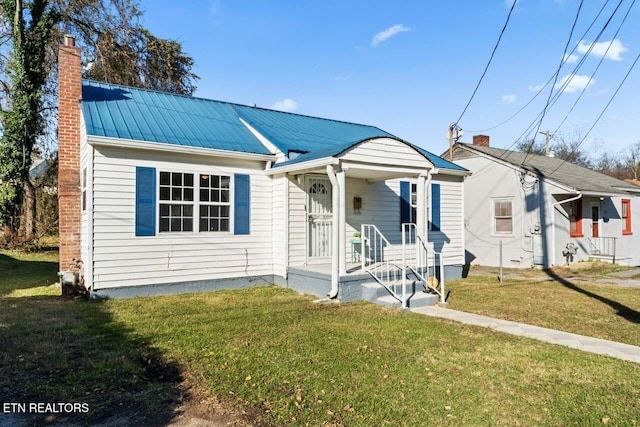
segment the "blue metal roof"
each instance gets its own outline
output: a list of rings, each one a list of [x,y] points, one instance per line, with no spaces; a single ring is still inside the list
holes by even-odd
[[[468,170],[454,163],[449,161],[426,150],[420,147],[410,144],[430,161],[436,168],[440,168],[452,170],[464,171],[468,171]]]
[[[291,150],[304,153],[310,153],[347,144],[354,144],[363,140],[375,137],[387,137],[392,135],[376,127],[282,112],[236,105],[234,107],[240,117],[269,140],[280,150],[286,154]]]
[[[83,99],[82,106],[87,129],[89,135],[163,143],[194,147],[260,154],[270,154],[266,147],[238,120],[237,114],[231,104],[216,101],[101,83],[84,80],[83,85]]]
[[[84,80],[82,106],[88,135],[171,144],[183,146],[261,154],[270,154],[269,150],[241,123],[242,119],[287,155],[292,151],[301,154],[296,158],[277,165],[287,165],[325,157],[335,156],[364,140],[379,137],[388,137],[400,139],[376,127],[271,110],[218,101]],[[438,168],[466,170],[408,142]]]

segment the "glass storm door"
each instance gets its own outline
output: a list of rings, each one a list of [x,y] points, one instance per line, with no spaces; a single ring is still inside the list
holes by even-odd
[[[594,205],[591,207],[592,225],[592,237],[599,237],[599,206]]]
[[[308,256],[310,262],[317,262],[326,261],[331,257],[332,223],[332,187],[328,178],[316,176],[307,176],[308,210]]]

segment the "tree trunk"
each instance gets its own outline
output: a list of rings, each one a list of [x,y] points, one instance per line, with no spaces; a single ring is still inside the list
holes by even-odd
[[[36,193],[35,188],[28,178],[24,183],[23,188],[24,192],[23,205],[23,214],[22,219],[24,222],[24,228],[25,238],[28,240],[35,238],[36,220]]]

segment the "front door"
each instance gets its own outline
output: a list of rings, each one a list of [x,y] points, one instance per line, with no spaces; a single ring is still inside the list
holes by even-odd
[[[595,205],[592,205],[591,209],[592,223],[592,237],[599,237],[599,206]]]
[[[326,262],[331,257],[332,239],[332,187],[328,177],[320,176],[307,176],[308,210],[308,258],[310,263],[319,262]]]

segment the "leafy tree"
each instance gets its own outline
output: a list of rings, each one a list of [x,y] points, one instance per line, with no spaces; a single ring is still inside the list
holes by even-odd
[[[155,89],[190,95],[194,92],[197,76],[192,73],[193,59],[183,52],[180,43],[155,37],[139,23],[141,13],[136,0],[0,0],[0,116],[3,132],[0,141],[0,220],[14,236],[20,227],[20,214],[24,207],[23,226],[25,237],[31,238],[35,231],[36,194],[34,184],[28,177],[33,154],[38,151],[38,145],[45,151],[55,150],[51,141],[54,137],[55,110],[57,48],[64,33],[75,35],[85,55],[86,77],[114,83]]]

